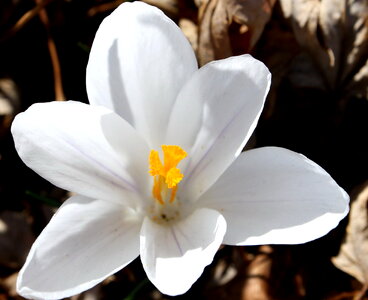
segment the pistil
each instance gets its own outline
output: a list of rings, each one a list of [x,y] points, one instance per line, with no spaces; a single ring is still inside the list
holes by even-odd
[[[152,193],[153,197],[159,204],[164,205],[167,201],[172,204],[175,200],[178,185],[184,176],[180,170],[177,166],[181,160],[185,158],[187,154],[181,147],[174,145],[163,145],[161,146],[163,153],[163,163],[161,162],[158,151],[154,150],[151,150],[149,158],[150,175],[154,177],[153,184]]]

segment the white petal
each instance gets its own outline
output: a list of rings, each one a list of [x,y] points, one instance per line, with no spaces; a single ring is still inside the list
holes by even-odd
[[[79,196],[75,196],[66,201],[57,212],[35,242],[29,254],[26,262],[19,274],[17,285],[17,291],[24,297],[32,299],[59,299],[79,293],[92,287],[110,275],[120,270],[139,255],[139,232],[143,218],[132,209],[108,202],[99,200],[94,200]]]
[[[180,89],[198,67],[192,48],[178,27],[158,9],[140,2],[133,3],[124,3],[105,19],[98,30],[91,51],[87,71],[87,90],[91,104],[99,104],[113,109],[136,128],[149,142],[151,148],[158,149],[162,143],[172,105]]]
[[[185,160],[187,165],[183,167],[184,179],[178,192],[185,191],[185,196],[191,201],[195,200],[210,187],[238,155],[254,130],[263,107],[264,101],[269,89],[271,76],[264,64],[248,55],[243,55],[222,60],[207,64],[196,73],[179,94],[171,116],[167,138],[167,143],[180,145],[188,152],[188,156]]]
[[[203,196],[197,203],[202,206],[216,209],[224,215],[228,225],[228,230],[224,239],[224,243],[234,245],[277,244],[296,244],[306,242],[321,237],[337,226],[340,220],[345,217],[349,209],[349,197],[322,168],[304,156],[283,148],[271,147],[266,147],[244,152]]]
[[[24,162],[39,174],[56,185],[67,190],[93,198],[121,201],[119,199],[128,192],[139,195],[148,185],[147,180],[149,180],[147,159],[149,151],[146,144],[132,127],[120,117],[111,111],[102,107],[92,106],[72,101],[66,102],[55,102],[32,105],[26,112],[17,115],[12,125],[12,132],[18,153]]]
[[[144,220],[141,232],[141,242],[140,253],[143,266],[150,280],[162,293],[170,295],[176,295],[185,293],[200,276],[206,266],[212,262],[214,256],[222,242],[226,229],[226,223],[223,217],[216,211],[208,209],[199,209],[183,220],[173,225],[160,225],[147,218]]]

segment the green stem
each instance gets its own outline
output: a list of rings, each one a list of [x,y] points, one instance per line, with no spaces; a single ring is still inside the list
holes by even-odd
[[[28,190],[26,190],[25,193],[26,195],[31,197],[44,203],[51,206],[56,207],[60,207],[62,203],[55,199],[50,198],[42,196],[38,194]]]
[[[146,278],[140,282],[130,293],[128,296],[123,299],[124,300],[134,300],[135,297],[138,292],[149,283],[149,282],[148,278]]]

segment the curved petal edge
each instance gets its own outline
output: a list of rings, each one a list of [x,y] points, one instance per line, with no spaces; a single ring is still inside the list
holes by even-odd
[[[59,299],[71,296],[87,290],[124,267],[139,255],[139,233],[143,218],[133,210],[120,205],[100,200],[95,200],[79,196],[73,196],[62,205],[42,232],[33,245],[28,256],[25,264],[19,273],[17,281],[17,292],[25,298],[34,299]]]
[[[218,210],[226,219],[228,226],[228,230],[224,240],[224,244],[237,245],[280,244],[295,244],[304,243],[321,237],[337,226],[341,219],[345,217],[349,210],[349,196],[331,177],[326,171],[303,155],[279,147],[265,147],[244,152],[237,159],[212,187],[201,198],[198,202],[199,207],[207,207]]]
[[[221,214],[214,210],[203,208],[195,211],[185,219],[173,224],[161,225],[154,222],[150,218],[145,218],[141,232],[141,246],[140,250],[142,263],[149,279],[162,293],[173,296],[185,293],[200,276],[206,266],[212,262],[213,258],[222,242],[226,231],[226,222],[224,218]]]

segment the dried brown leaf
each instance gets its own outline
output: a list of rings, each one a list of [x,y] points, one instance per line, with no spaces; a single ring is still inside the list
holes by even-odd
[[[176,0],[142,0],[145,2],[149,4],[157,7],[164,11],[165,13],[171,17],[176,16],[177,16],[179,12],[178,1]]]
[[[19,112],[20,106],[20,100],[18,91],[17,87],[14,82],[10,79],[6,78],[2,78],[0,81],[0,137],[9,130],[12,121],[14,116]]]
[[[356,278],[358,280],[364,285],[368,285],[368,210],[368,181],[357,195],[357,196],[353,201],[345,240],[341,247],[338,255],[332,259],[332,261],[336,267]]]
[[[179,20],[179,26],[190,43],[195,52],[197,51],[198,47],[198,29],[196,24],[191,20],[186,18],[183,18]]]
[[[21,297],[17,297],[16,284],[17,279],[18,275],[18,272],[16,272],[7,277],[3,280],[1,282],[1,287],[6,291],[7,295],[8,296],[10,296],[14,298],[19,298]],[[8,297],[5,298],[5,294],[3,299],[8,299]]]
[[[256,43],[263,31],[264,27],[269,20],[276,0],[204,0],[200,2],[199,15],[199,32],[198,57],[200,66],[212,60],[223,58],[236,54],[249,52]]]
[[[269,257],[273,250],[271,246],[264,245],[260,247],[260,254],[257,255],[253,261],[249,264],[248,269],[247,279],[244,284],[242,294],[242,300],[270,300],[268,281],[270,277],[272,264],[272,259]]]
[[[272,299],[269,283],[273,261],[273,248],[267,245],[263,245],[258,248],[256,252],[247,252],[244,248],[238,247],[234,248],[232,253],[231,262],[225,260],[216,266],[214,276],[214,280],[212,283],[212,288],[206,291],[206,299],[227,299],[258,300],[268,300]]]
[[[295,37],[303,49],[309,54],[310,60],[304,58],[300,60],[299,70],[305,70],[303,80],[294,80],[305,86],[309,86],[331,90],[337,90],[344,87],[346,94],[367,97],[368,69],[367,63],[368,55],[368,1],[354,0],[280,0],[285,17],[290,18]],[[311,83],[309,79],[311,68],[318,72],[321,76],[320,78],[313,78],[315,82]]]

